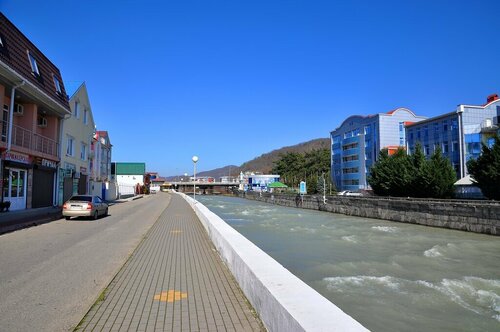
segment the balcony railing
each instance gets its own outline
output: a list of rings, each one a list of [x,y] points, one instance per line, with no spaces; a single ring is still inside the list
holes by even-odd
[[[38,152],[53,156],[58,156],[58,144],[56,141],[44,136],[34,133],[31,131],[22,127],[13,124],[12,129],[12,145],[21,147]],[[4,121],[0,121],[0,125],[1,133],[0,137],[2,142],[7,143],[8,139],[8,122]]]

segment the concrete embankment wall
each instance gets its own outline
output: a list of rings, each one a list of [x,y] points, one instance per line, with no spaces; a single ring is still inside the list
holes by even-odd
[[[306,195],[302,198],[292,195],[249,192],[237,192],[239,197],[285,206],[311,209],[361,217],[373,218],[445,228],[495,235],[500,235],[500,202],[478,201],[440,200],[431,199],[362,197],[329,196],[325,205],[322,196]]]
[[[239,233],[199,202],[195,204],[192,198],[180,193],[191,205],[201,221],[218,252],[238,282],[241,288],[260,317],[266,328],[270,331],[368,331],[363,326],[290,272],[268,255]]]

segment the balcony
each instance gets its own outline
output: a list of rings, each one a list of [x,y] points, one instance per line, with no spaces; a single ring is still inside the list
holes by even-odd
[[[37,154],[41,156],[48,155],[46,156],[58,157],[58,143],[54,140],[16,125],[12,125],[12,146],[21,147],[26,153]],[[0,120],[1,138],[2,145],[8,145],[8,122]]]
[[[343,150],[342,155],[343,157],[355,155],[359,155],[359,151],[360,151],[358,147],[354,148]]]

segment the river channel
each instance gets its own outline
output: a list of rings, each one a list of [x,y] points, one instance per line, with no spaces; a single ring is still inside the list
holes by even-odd
[[[443,229],[314,211],[283,207],[239,198],[218,196],[196,196],[202,203],[290,271],[372,331],[500,331],[500,237]]]

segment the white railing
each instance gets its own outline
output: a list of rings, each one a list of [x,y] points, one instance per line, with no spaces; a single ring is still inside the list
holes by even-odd
[[[118,183],[118,198],[121,198],[133,196],[135,195],[135,187],[134,185],[126,184],[122,184]]]
[[[29,130],[17,125],[12,125],[12,145],[21,147],[43,153],[49,155],[58,156],[58,142],[42,135],[36,134]],[[8,139],[8,122],[2,120],[0,123],[0,135],[2,142],[7,143]]]

